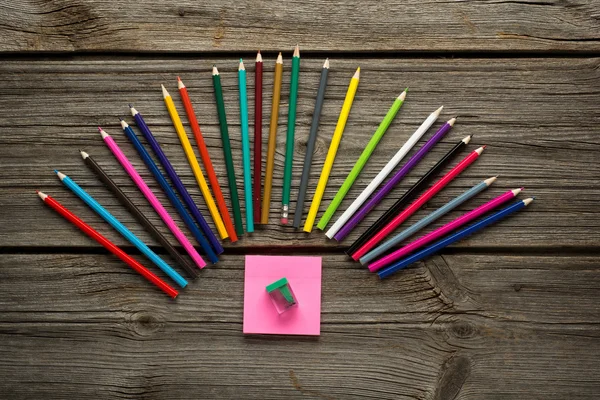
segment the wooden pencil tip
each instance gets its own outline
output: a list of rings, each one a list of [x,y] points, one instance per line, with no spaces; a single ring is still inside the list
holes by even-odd
[[[109,136],[103,129],[99,127],[99,131],[103,139]]]
[[[263,62],[262,55],[261,57],[260,49],[257,54],[256,60],[257,64],[259,62]]]
[[[526,206],[530,204],[535,198],[536,197],[531,197],[533,198],[528,198],[524,200],[523,201],[523,202],[525,205]]]
[[[455,124],[456,120],[456,118],[453,118],[449,120],[448,123],[451,127],[452,126]]]
[[[219,75],[219,72],[216,66],[217,65],[213,65],[212,71],[212,75],[214,76]]]
[[[36,192],[41,199],[44,200],[49,196],[44,193],[40,191],[36,191]]]
[[[120,123],[123,129],[127,128],[128,127],[130,126],[122,119],[120,119]]]
[[[482,146],[475,150],[474,151],[480,155],[481,155],[484,150],[485,150],[486,146],[484,146],[486,145]]]
[[[89,157],[89,154],[83,151],[84,150],[79,150],[80,154],[84,160]]]
[[[66,175],[57,170],[54,170],[54,171],[57,175],[60,180],[63,181],[66,176]]]
[[[242,58],[240,58],[239,67],[238,66],[238,71],[245,71],[245,68]]]
[[[406,97],[407,93],[408,92],[404,91],[398,96],[397,100],[399,100],[404,101]]]
[[[170,97],[170,96],[167,90],[163,84],[161,84],[162,94],[163,92],[163,98],[165,98]]]
[[[134,116],[138,114],[138,112],[130,103],[129,108],[130,106],[130,111],[133,117]]]
[[[360,67],[358,67],[354,75],[353,74],[353,79],[359,79],[360,75]]]
[[[471,140],[473,135],[470,135],[468,136],[461,140],[466,144],[468,144]]]
[[[185,88],[185,86],[179,76],[177,77],[178,81],[178,89],[180,90],[184,88]]]
[[[300,57],[300,54],[299,45],[296,45],[294,50],[293,57]]]
[[[328,69],[329,69],[330,63],[329,65],[329,60],[327,57],[324,63],[323,68]]]
[[[439,116],[442,111],[444,106],[441,106],[433,113],[437,115],[435,116]]]
[[[278,64],[283,64],[283,61],[282,54],[283,53],[279,52],[276,62]]]
[[[486,183],[486,186],[489,186],[497,180],[497,177],[493,176],[495,177],[491,177],[483,181]]]
[[[511,190],[514,196],[516,196],[525,188],[516,188],[518,189]]]

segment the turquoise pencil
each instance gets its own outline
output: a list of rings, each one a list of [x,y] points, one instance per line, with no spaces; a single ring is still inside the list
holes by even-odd
[[[248,113],[247,94],[247,85],[246,72],[242,58],[240,60],[238,72],[240,103],[241,126],[242,142],[242,151],[244,182],[244,193],[246,213],[246,222],[247,232],[253,232],[254,228],[252,186],[250,152],[249,129]]]
[[[187,286],[187,281],[176,271],[163,260],[129,230],[118,220],[103,207],[91,196],[71,179],[67,176],[59,171],[55,170],[55,172],[64,185],[68,188],[82,200],[92,209],[138,249],[181,287]]]
[[[477,184],[453,199],[441,207],[426,216],[414,224],[360,258],[360,263],[365,265],[374,259],[382,255],[395,246],[444,215],[489,187],[498,177],[491,177]]]

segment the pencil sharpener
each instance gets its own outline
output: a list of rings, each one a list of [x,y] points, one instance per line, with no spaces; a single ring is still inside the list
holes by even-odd
[[[274,306],[279,314],[281,314],[293,307],[297,306],[298,303],[293,291],[287,279],[284,277],[267,286],[266,289]]]

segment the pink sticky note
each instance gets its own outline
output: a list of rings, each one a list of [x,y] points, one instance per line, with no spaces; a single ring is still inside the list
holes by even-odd
[[[322,268],[321,257],[265,256],[246,256],[245,263],[244,307],[243,328],[244,334],[318,335],[320,335],[321,287],[321,276]],[[266,290],[266,286],[284,277],[286,277],[297,299],[298,304],[280,315],[274,307]]]

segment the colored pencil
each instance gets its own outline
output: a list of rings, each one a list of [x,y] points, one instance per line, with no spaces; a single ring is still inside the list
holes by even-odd
[[[366,265],[376,258],[384,254],[395,246],[444,215],[451,211],[466,201],[472,198],[490,186],[496,180],[496,176],[485,180],[472,187],[433,212],[429,214],[397,235],[391,238],[360,258],[361,264]]]
[[[163,97],[165,104],[175,129],[180,141],[189,164],[209,210],[221,239],[225,239],[229,237],[221,216],[213,198],[197,159],[177,111],[171,96],[163,85],[161,85]]]
[[[156,286],[166,294],[172,298],[174,298],[178,295],[177,291],[153,273],[127,254],[117,246],[86,223],[56,200],[44,193],[38,191],[37,193],[44,203],[50,207],[63,217],[116,256],[145,278]]]
[[[358,68],[351,79],[345,98],[328,151],[320,176],[311,204],[303,230],[311,233],[327,183],[336,155],[354,99],[358,86],[360,78],[360,68]]]
[[[255,65],[255,101],[254,124],[254,148],[253,203],[253,208],[254,224],[261,224],[261,204],[262,170],[262,103],[263,97],[262,93],[263,85],[263,61],[259,50],[257,54]]]
[[[178,87],[183,105],[185,109],[191,129],[196,141],[201,158],[203,164],[215,198],[215,200],[231,242],[236,242],[238,238],[228,209],[216,174],[206,145],[187,89],[178,76]]]
[[[242,59],[240,59],[238,70],[239,96],[240,110],[241,136],[244,185],[244,192],[246,215],[246,231],[250,233],[254,232],[253,202],[252,195],[253,197],[251,172],[250,147],[248,109],[247,98],[247,82],[246,71]]]
[[[295,132],[296,114],[299,82],[300,62],[300,56],[298,44],[296,45],[293,55],[292,62],[288,116],[285,160],[283,181],[282,202],[281,223],[287,226],[289,211],[291,184],[292,176],[293,156],[294,148]]]
[[[136,149],[138,153],[161,187],[171,203],[175,208],[183,221],[198,242],[204,250],[209,259],[213,264],[218,262],[218,258],[210,245],[202,233],[173,190],[160,170],[131,127],[123,120],[120,121],[125,134]]]
[[[394,218],[383,228],[372,237],[358,250],[352,256],[353,260],[357,260],[369,251],[389,234],[435,195],[472,163],[477,160],[485,148],[485,145],[472,152],[460,162],[409,206]]]
[[[319,124],[322,107],[326,88],[329,69],[329,60],[326,59],[322,68],[317,96],[315,104],[309,136],[307,141],[306,150],[303,168],[294,217],[293,224],[293,228],[299,228],[303,214],[304,204],[312,160]]]
[[[175,248],[169,241],[150,221],[144,214],[101,167],[88,153],[80,150],[80,153],[86,166],[88,166],[103,183],[117,198],[122,205],[128,210],[153,238],[162,245],[173,258],[187,273],[193,279],[197,278],[198,274],[198,270],[193,267]]]
[[[131,163],[111,136],[101,129],[99,130],[105,143],[120,164],[134,182],[138,188],[181,245],[182,245],[188,254],[199,268],[203,268],[206,264],[197,251],[187,238],[179,228],[170,215]]]
[[[510,190],[503,194],[461,216],[456,219],[433,231],[404,246],[397,250],[373,262],[368,266],[370,271],[373,272],[399,259],[408,255],[418,249],[450,233],[460,227],[474,220],[497,207],[511,200],[521,192],[522,188],[518,189]],[[398,244],[400,241],[396,241]]]
[[[373,197],[366,201],[359,210],[355,212],[347,222],[342,218],[338,219],[326,235],[330,238],[334,237],[338,241],[343,240],[365,216],[383,200],[392,190],[426,155],[451,129],[456,119],[453,118],[442,126],[406,163],[402,168],[395,173],[391,179],[387,182],[377,191]]]
[[[149,259],[180,286],[185,287],[188,283],[182,276],[163,260],[125,226],[90,195],[65,174],[55,170],[55,172],[62,183],[82,200],[94,211],[99,215]]]
[[[378,275],[381,279],[388,277],[409,265],[437,252],[450,245],[461,240],[466,237],[524,208],[532,202],[534,198],[529,198],[515,203],[489,216],[481,221],[470,226],[445,238],[434,244],[409,257],[398,262],[379,272]]]
[[[221,254],[224,250],[220,242],[210,228],[199,209],[196,205],[191,196],[157,141],[140,113],[136,109],[129,105],[131,113],[140,131],[150,146],[181,197],[186,205],[189,211],[196,221],[207,239],[210,243],[216,254]],[[205,251],[208,255],[210,251],[205,248]]]
[[[344,212],[337,222],[337,229],[341,228],[357,211],[368,198],[402,160],[416,144],[437,119],[443,108],[442,106],[428,116],[425,120],[409,138],[392,158],[388,162]],[[327,224],[321,224],[318,228],[324,229]]]
[[[324,229],[336,211],[365,165],[378,144],[388,129],[402,105],[407,93],[407,88],[395,100],[380,124],[372,136],[361,154],[350,172],[344,181],[340,188],[322,216],[317,227],[320,229]],[[326,234],[327,238],[332,238],[335,233],[343,223],[340,218]]]
[[[231,199],[231,203],[234,216],[234,222],[236,231],[238,236],[244,235],[244,232],[241,211],[235,173],[235,168],[233,162],[230,139],[228,131],[228,126],[220,76],[217,67],[213,65],[212,74],[214,91],[218,115],[224,155]]]
[[[351,255],[359,248],[372,236],[389,222],[424,189],[444,170],[449,163],[453,161],[460,152],[466,148],[466,145],[471,141],[472,136],[467,136],[455,145],[424,175],[412,186],[374,223],[346,250],[346,254]]]
[[[280,98],[283,70],[283,63],[282,54],[279,52],[275,65],[273,89],[271,113],[267,155],[264,190],[261,214],[261,224],[267,224],[269,216],[271,199],[272,182],[274,167],[274,163],[276,147],[276,141]]]

